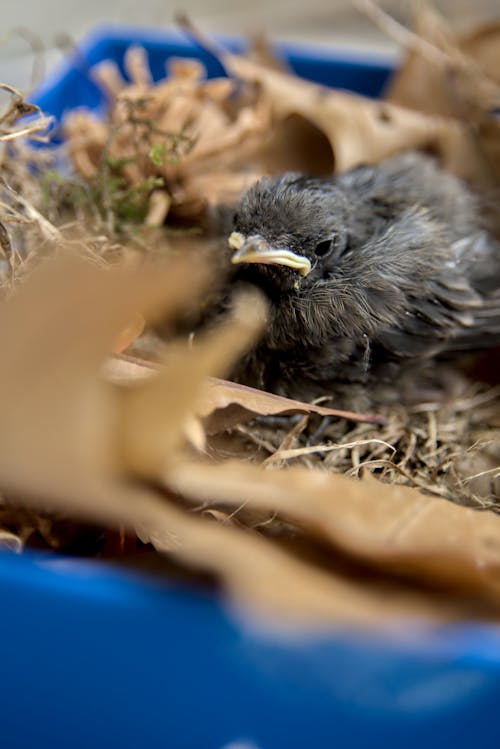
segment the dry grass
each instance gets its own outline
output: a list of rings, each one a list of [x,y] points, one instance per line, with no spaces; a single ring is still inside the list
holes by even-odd
[[[409,485],[457,503],[476,508],[498,510],[500,492],[500,388],[482,385],[463,375],[457,375],[460,380],[460,392],[443,402],[423,402],[408,406],[386,407],[378,411],[387,418],[387,425],[357,424],[325,418],[318,425],[318,417],[295,417],[296,423],[290,424],[290,418],[267,425],[264,419],[234,428],[251,445],[265,465],[280,467],[296,462],[312,468],[320,466],[328,470],[355,477],[369,471],[385,482]]]

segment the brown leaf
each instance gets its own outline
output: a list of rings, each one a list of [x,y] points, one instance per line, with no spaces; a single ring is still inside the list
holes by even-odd
[[[300,114],[293,113],[285,118],[274,123],[269,137],[263,142],[261,152],[258,156],[258,162],[263,168],[266,173],[278,173],[286,171],[297,171],[320,177],[327,177],[333,174],[335,166],[335,158],[331,141],[321,128]]]
[[[266,34],[261,30],[251,34],[248,40],[249,44],[246,54],[247,58],[268,68],[284,72],[290,72],[290,68],[286,61],[276,53],[270,40]]]
[[[232,597],[246,613],[262,615],[279,625],[281,629],[310,628],[323,630],[333,624],[348,623],[355,626],[386,626],[392,618],[397,620],[420,619],[443,621],[460,615],[460,606],[454,601],[441,599],[438,607],[432,598],[418,591],[402,588],[387,581],[370,583],[365,580],[348,579],[332,570],[325,571],[297,558],[256,534],[251,534],[239,528],[220,524],[190,516],[166,502],[153,505],[148,497],[139,495],[134,500],[138,505],[135,518],[145,518],[141,528],[141,537],[151,542],[159,550],[164,548],[190,566],[215,573],[223,580]]]
[[[226,380],[210,377],[206,381],[198,400],[196,410],[198,416],[207,420],[206,425],[209,434],[214,434],[242,421],[250,419],[257,415],[263,416],[299,413],[309,414],[314,413],[324,416],[331,416],[361,422],[385,424],[385,418],[375,414],[365,414],[341,410],[295,400]],[[104,371],[108,381],[124,384],[130,384],[148,379],[159,367],[148,361],[126,356],[116,356],[106,362]]]
[[[232,462],[219,466],[197,466],[178,464],[167,477],[169,485],[189,497],[202,501],[215,501],[219,504],[242,504],[277,512],[301,525],[306,530],[356,558],[403,577],[451,589],[498,604],[500,589],[500,516],[487,512],[481,513],[449,502],[424,495],[415,489],[398,485],[383,484],[373,479],[360,481],[309,469],[295,468],[284,471],[267,471],[259,467]]]
[[[500,83],[500,22],[492,22],[480,26],[469,31],[463,34],[458,37],[460,49],[467,55],[476,61],[488,76],[494,80]]]
[[[4,321],[0,330],[0,345],[3,353],[0,380],[5,394],[10,393],[2,405],[2,453],[3,479],[7,484],[9,475],[16,481],[23,455],[30,454],[29,484],[34,488],[38,483],[55,482],[83,471],[96,461],[111,468],[116,463],[116,445],[112,444],[110,429],[114,429],[113,398],[108,386],[98,380],[99,366],[128,320],[140,310],[149,317],[160,309],[176,309],[183,301],[186,283],[201,287],[201,276],[183,263],[145,264],[141,267],[117,268],[111,272],[69,254],[45,261],[0,308]],[[165,289],[170,278],[176,278],[176,285],[166,296]]]
[[[500,161],[500,126],[496,117],[490,113],[500,104],[500,76],[498,72],[498,43],[500,33],[498,25],[485,26],[462,37],[453,32],[446,20],[432,6],[419,2],[414,20],[415,33],[408,33],[408,48],[405,60],[393,78],[386,94],[388,101],[425,113],[453,118],[459,126],[469,131],[469,135],[452,144],[444,163],[451,171],[481,184],[497,184]]]
[[[198,338],[193,345],[182,343],[170,346],[164,365],[155,377],[149,378],[139,387],[123,390],[121,410],[123,440],[122,445],[122,459],[130,471],[148,478],[156,478],[176,454],[182,434],[172,429],[172,425],[184,424],[187,418],[194,415],[195,405],[204,382],[209,374],[230,368],[254,341],[264,322],[265,304],[258,294],[246,292],[235,300],[233,316],[220,324],[215,331]],[[173,383],[182,383],[182,388],[173,387]]]
[[[239,79],[258,86],[263,100],[270,107],[274,123],[279,123],[294,115],[298,115],[322,131],[332,145],[336,171],[343,171],[359,164],[376,162],[405,150],[420,148],[432,149],[441,154],[445,162],[458,161],[455,151],[457,145],[461,147],[467,136],[455,122],[447,118],[427,116],[409,109],[387,103],[382,103],[357,95],[324,87],[289,74],[268,68],[243,57],[221,51],[220,56],[222,62],[229,73]],[[450,154],[449,138],[455,147]]]
[[[236,423],[252,418],[256,415],[270,415],[300,413],[315,413],[325,416],[331,416],[348,419],[354,421],[385,424],[385,418],[372,414],[363,414],[316,405],[290,399],[233,382],[212,379],[207,382],[198,405],[198,412],[201,417],[208,417],[207,431],[212,434],[227,428]]]
[[[114,384],[123,385],[134,385],[156,375],[159,368],[159,364],[145,360],[121,354],[109,358],[105,360],[101,369],[102,374],[106,380]]]
[[[407,38],[401,39],[402,43],[406,42],[407,46],[406,56],[391,80],[386,92],[386,99],[397,104],[431,114],[455,117],[456,113],[456,102],[452,99],[447,71],[451,63],[449,54],[455,47],[453,33],[445,18],[427,3],[419,3],[415,10],[413,21],[413,33]]]
[[[177,215],[186,207],[185,215],[192,215],[193,211],[192,206],[197,202],[204,206],[235,205],[239,200],[244,190],[248,188],[263,175],[261,171],[249,170],[235,170],[231,169],[211,171],[207,167],[207,172],[191,173],[187,182],[184,186],[176,189],[176,199],[179,205],[176,210]]]
[[[92,68],[91,74],[111,99],[107,122],[98,122],[91,114],[82,109],[71,112],[65,117],[64,126],[70,157],[75,168],[89,181],[102,180],[103,155],[107,163],[117,165],[107,168],[134,187],[140,186],[151,177],[162,178],[169,200],[156,211],[150,210],[149,223],[157,223],[171,212],[180,217],[195,218],[219,197],[237,199],[243,186],[238,167],[250,160],[255,152],[259,151],[269,126],[269,109],[260,98],[242,101],[235,93],[234,82],[226,79],[205,80],[205,67],[197,60],[179,60],[171,57],[167,62],[168,77],[153,83],[146,53],[142,47],[132,46],[126,52],[125,63],[131,82],[124,81],[116,64],[107,61]],[[219,184],[217,190],[209,191],[206,175]]]
[[[115,353],[119,353],[123,351],[127,348],[140,336],[144,329],[145,321],[142,315],[138,314],[133,319],[123,330],[121,330],[115,342],[113,349]]]

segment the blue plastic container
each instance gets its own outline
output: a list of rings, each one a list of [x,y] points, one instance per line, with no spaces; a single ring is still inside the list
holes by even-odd
[[[0,554],[0,747],[7,749],[78,749],[158,747],[169,749],[289,749],[392,747],[408,749],[500,747],[500,723],[495,720],[500,698],[500,629],[479,624],[429,629],[417,626],[398,635],[335,633],[317,638],[280,636],[277,629],[241,622],[222,601],[199,591],[117,570],[96,562],[70,560],[53,556],[8,555]],[[221,73],[215,61],[174,33],[107,29],[91,36],[39,92],[38,104],[56,116],[81,103],[96,109],[103,104],[99,91],[87,78],[88,67],[107,57],[120,61],[128,44],[139,42],[148,49],[154,74],[161,76],[166,55],[200,56],[211,74]],[[389,65],[334,56],[313,49],[282,48],[296,71],[308,78],[377,96],[389,73]]]

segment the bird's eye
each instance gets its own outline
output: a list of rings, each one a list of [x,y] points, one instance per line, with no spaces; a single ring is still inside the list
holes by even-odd
[[[322,241],[317,245],[315,249],[315,253],[317,257],[324,257],[330,253],[334,246],[334,242],[331,238],[326,240]]]
[[[344,251],[347,245],[347,236],[342,233],[335,233],[327,239],[323,240],[317,244],[314,251],[317,258],[325,258],[334,252],[337,257]]]

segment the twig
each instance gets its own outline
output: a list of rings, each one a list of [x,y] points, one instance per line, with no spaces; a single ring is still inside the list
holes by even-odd
[[[441,66],[449,64],[451,58],[440,49],[400,23],[387,13],[373,0],[350,0],[358,10],[369,18],[385,34],[405,48],[415,52],[425,57],[437,65]]]
[[[464,484],[468,483],[473,480],[480,477],[493,474],[492,477],[494,479],[500,477],[500,466],[496,466],[496,467],[486,470],[480,472],[462,479],[462,483]]]
[[[500,385],[493,387],[487,391],[473,396],[468,399],[458,400],[454,405],[455,411],[465,411],[474,409],[481,405],[483,405],[500,396]]]
[[[30,84],[29,93],[37,88],[41,83],[45,76],[46,68],[45,51],[45,45],[41,37],[31,29],[27,27],[19,27],[12,30],[11,35],[16,35],[24,40],[29,46],[33,54],[33,61],[30,80]]]
[[[458,45],[452,46],[448,44],[448,50],[444,50],[398,22],[388,14],[373,0],[350,0],[356,8],[370,18],[375,25],[388,36],[405,48],[421,56],[430,62],[442,68],[451,68],[473,76],[476,80],[480,81],[490,97],[497,99],[499,87],[497,82],[487,74],[475,60],[462,52]]]
[[[3,223],[0,222],[0,246],[5,258],[8,268],[8,278],[10,283],[12,282],[14,269],[13,268],[13,258],[12,247],[9,235],[6,228]]]
[[[37,122],[20,129],[2,133],[0,135],[0,142],[5,142],[14,140],[18,138],[45,131],[53,124],[53,118],[49,117],[42,117]],[[37,138],[38,141],[41,138]]]
[[[395,452],[395,448],[390,444],[379,439],[373,439],[361,440],[349,443],[343,443],[339,444],[308,446],[299,448],[277,451],[263,462],[265,466],[280,460],[287,460],[314,453],[322,453],[345,449],[351,449],[368,444],[376,443],[381,444]]]
[[[270,453],[275,454],[275,447],[272,443],[256,434],[254,432],[243,425],[240,424],[235,427],[235,431],[243,435],[252,441],[256,446],[265,450]],[[269,457],[273,457],[272,455]]]
[[[205,35],[192,21],[188,14],[184,13],[176,13],[173,18],[178,25],[189,37],[193,41],[199,46],[215,58],[222,66],[228,75],[224,61],[231,53],[227,50],[219,43]]]
[[[29,218],[36,222],[46,238],[52,241],[61,239],[61,235],[58,229],[50,222],[28,201],[9,185],[4,178],[0,174],[0,183],[13,195],[15,199],[24,209]]]
[[[0,89],[5,91],[11,94],[12,98],[9,106],[5,112],[3,112],[0,118],[0,123],[8,122],[10,125],[20,117],[27,114],[31,114],[35,112],[40,112],[39,107],[26,101],[22,93],[14,87],[4,83],[0,83]],[[13,119],[11,115],[15,115]]]

